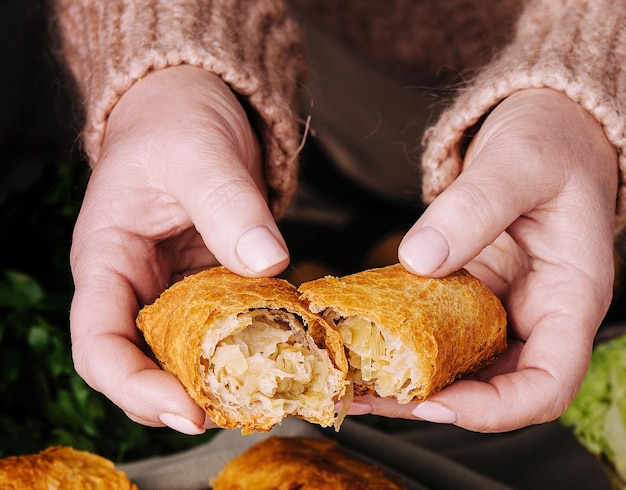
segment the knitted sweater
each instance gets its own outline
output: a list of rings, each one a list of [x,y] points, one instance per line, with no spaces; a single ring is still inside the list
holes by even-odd
[[[185,63],[217,73],[256,113],[254,119],[264,149],[266,180],[271,189],[271,208],[278,217],[289,203],[297,184],[297,159],[303,136],[303,121],[307,115],[298,104],[307,69],[301,35],[293,8],[343,40],[352,50],[407,83],[429,80],[448,87],[451,98],[435,123],[424,133],[422,156],[422,196],[428,204],[462,172],[463,152],[477,125],[497,103],[518,90],[548,86],[569,96],[597,119],[619,154],[620,182],[626,174],[626,22],[626,3],[620,0],[454,0],[391,0],[384,2],[317,0],[295,0],[290,4],[274,0],[53,0],[62,46],[62,54],[76,82],[85,109],[84,146],[91,164],[98,159],[108,115],[123,93],[152,70]],[[620,185],[616,218],[616,233],[626,226],[625,186]]]

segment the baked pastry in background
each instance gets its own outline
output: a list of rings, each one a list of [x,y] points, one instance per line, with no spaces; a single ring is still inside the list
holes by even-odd
[[[307,303],[310,310],[323,316],[340,333],[347,352],[349,364],[349,378],[354,384],[355,395],[369,393],[382,397],[394,397],[401,403],[424,400],[459,377],[474,372],[494,360],[506,347],[506,312],[497,297],[478,279],[464,269],[443,278],[435,279],[417,276],[405,270],[401,264],[390,266],[368,270],[340,278],[329,276],[302,284],[299,288],[300,299]]]
[[[153,304],[143,308],[138,315],[137,324],[162,367],[177,376],[190,395],[209,415],[214,422],[223,428],[241,428],[243,433],[268,431],[288,416],[295,416],[323,426],[331,426],[335,420],[335,403],[345,394],[347,363],[339,334],[319,316],[310,312],[299,300],[295,287],[286,281],[275,278],[249,278],[238,276],[220,266],[188,277],[170,287]]]
[[[211,483],[213,490],[242,490],[246,489],[265,490],[391,490],[401,490],[405,488],[401,483],[387,476],[382,468],[355,459],[332,440],[298,437],[270,437],[251,447],[239,456],[230,461]]]
[[[130,481],[123,472],[115,470],[113,462],[107,459],[92,453],[61,446],[52,446],[37,454],[18,456],[10,456],[0,460],[0,489],[5,490],[83,490],[87,489],[98,490],[138,490],[137,486]]]

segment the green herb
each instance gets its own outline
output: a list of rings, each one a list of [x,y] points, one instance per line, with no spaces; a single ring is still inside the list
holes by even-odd
[[[68,312],[73,289],[68,260],[71,235],[85,185],[84,168],[76,164],[67,163],[56,165],[48,164],[39,178],[26,189],[13,193],[0,204],[1,235],[0,240],[0,360],[2,371],[0,378],[0,457],[37,452],[51,445],[62,444],[94,452],[116,461],[126,461],[175,452],[207,440],[213,434],[197,437],[184,436],[169,429],[144,427],[129,420],[122,411],[102,395],[91,389],[74,371],[70,351]]]

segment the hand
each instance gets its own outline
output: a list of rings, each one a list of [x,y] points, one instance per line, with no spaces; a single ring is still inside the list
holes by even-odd
[[[399,405],[389,400],[363,399],[352,412],[371,412],[394,417],[416,418],[454,424],[475,431],[505,431],[552,420],[560,416],[572,401],[583,380],[589,362],[594,336],[610,304],[613,280],[613,239],[617,186],[617,156],[596,120],[565,96],[548,88],[520,91],[499,104],[489,116],[474,139],[464,161],[465,169],[455,182],[437,198],[407,234],[399,248],[400,261],[413,273],[442,276],[464,266],[483,280],[503,301],[509,316],[509,349],[496,363],[471,380],[457,381],[423,404]]]
[[[124,94],[110,115],[100,158],[94,167],[76,225],[71,254],[71,265],[76,287],[70,317],[74,363],[78,372],[95,389],[103,393],[124,410],[131,419],[150,426],[168,425],[187,434],[202,433],[205,426],[214,427],[172,374],[163,371],[145,354],[135,320],[139,307],[152,301],[172,282],[189,273],[220,263],[237,273],[249,276],[274,275],[282,271],[288,263],[288,253],[265,200],[260,148],[243,109],[226,85],[216,76],[191,66],[180,66],[152,72]]]

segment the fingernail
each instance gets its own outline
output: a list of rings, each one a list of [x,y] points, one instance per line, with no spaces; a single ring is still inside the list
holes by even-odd
[[[284,247],[266,226],[258,226],[247,231],[238,239],[235,249],[237,256],[246,269],[249,273],[259,274],[282,262],[288,260],[288,254]]]
[[[400,245],[398,253],[403,262],[409,266],[415,273],[425,275],[429,274],[433,272],[444,263],[449,254],[449,246],[447,241],[441,233],[432,227],[424,227],[416,232]]]
[[[353,400],[349,408],[349,415],[363,415],[372,413],[373,409],[372,405],[368,403],[357,400]],[[337,406],[337,411],[340,412],[342,408],[342,404],[340,402]]]
[[[438,423],[454,424],[458,418],[455,412],[443,405],[435,402],[427,401],[417,404],[417,406],[412,412],[413,415],[418,418],[423,420]]]
[[[171,413],[163,413],[159,415],[160,421],[167,426],[179,432],[189,435],[198,435],[204,433],[205,429],[196,425],[190,420],[180,415]]]

